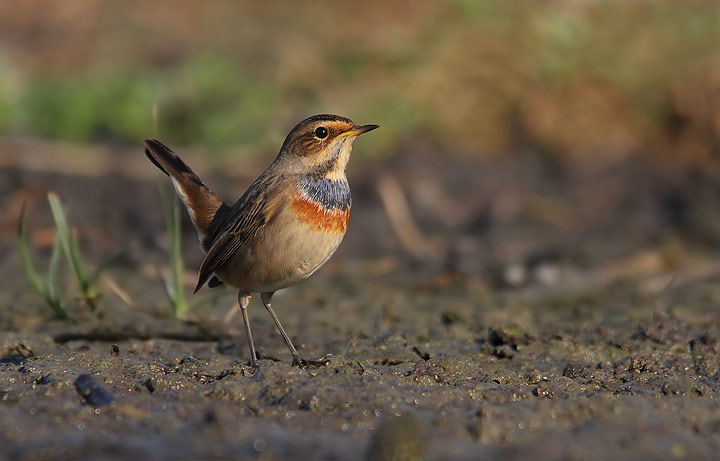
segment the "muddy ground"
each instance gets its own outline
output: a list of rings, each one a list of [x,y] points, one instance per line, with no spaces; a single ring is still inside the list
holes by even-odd
[[[259,372],[247,367],[248,354],[239,316],[223,321],[236,295],[226,287],[195,296],[189,322],[173,320],[157,275],[168,266],[154,171],[139,151],[96,147],[80,149],[19,140],[0,144],[1,174],[0,265],[0,457],[6,459],[97,458],[205,459],[209,458],[426,459],[528,458],[547,459],[714,458],[720,447],[720,380],[718,348],[720,301],[720,189],[715,172],[671,165],[651,167],[637,159],[564,166],[516,155],[483,161],[436,155],[431,147],[413,145],[381,165],[354,161],[349,175],[355,199],[349,234],[334,259],[310,280],[277,294],[274,307],[303,356],[332,355],[327,366],[302,370],[290,366],[290,355],[257,299],[251,302],[251,319],[261,358]],[[27,203],[38,264],[47,256],[53,229],[43,194],[55,189],[64,200],[90,265],[122,249],[122,259],[106,272],[98,312],[71,302],[74,321],[57,320],[23,280],[14,252],[15,226],[21,203]],[[233,197],[245,187],[268,159],[258,159],[239,177],[221,166],[200,171],[224,197]],[[185,219],[188,293],[201,256]],[[63,148],[93,159],[93,167],[69,167],[62,159]],[[388,219],[407,202],[416,230]],[[188,154],[192,165],[203,164],[201,153]]]

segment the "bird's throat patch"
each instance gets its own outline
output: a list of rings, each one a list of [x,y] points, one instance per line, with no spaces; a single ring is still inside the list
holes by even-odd
[[[318,178],[310,176],[305,176],[298,182],[298,186],[302,194],[313,201],[318,203],[326,208],[338,208],[343,210],[351,206],[351,195],[349,185],[345,178],[333,179],[329,179],[324,177]]]

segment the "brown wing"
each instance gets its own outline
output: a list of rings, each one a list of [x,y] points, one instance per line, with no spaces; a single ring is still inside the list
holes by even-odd
[[[200,267],[199,277],[195,292],[203,286],[216,270],[226,263],[237,250],[257,236],[265,226],[278,212],[283,201],[283,196],[279,187],[281,178],[272,175],[266,170],[250,187],[232,207],[228,215],[231,217],[224,229],[216,237],[206,255]]]

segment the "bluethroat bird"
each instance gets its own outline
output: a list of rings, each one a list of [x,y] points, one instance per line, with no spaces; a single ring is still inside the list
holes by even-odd
[[[262,302],[282,336],[293,357],[293,366],[322,365],[323,360],[305,360],[298,353],[271,306],[271,298],[276,291],[293,285],[309,277],[329,259],[338,247],[347,229],[351,206],[351,195],[345,172],[354,141],[361,134],[376,129],[378,125],[357,125],[346,117],[324,114],[307,118],[296,125],[287,136],[276,158],[233,205],[227,204],[207,187],[183,161],[161,142],[151,139],[145,141],[145,153],[152,163],[169,176],[173,186],[184,204],[198,233],[201,247],[205,254],[195,292],[207,283],[210,288],[225,284],[239,289],[238,301],[250,350],[250,365],[257,369],[258,363],[247,312],[251,293],[260,293]]]

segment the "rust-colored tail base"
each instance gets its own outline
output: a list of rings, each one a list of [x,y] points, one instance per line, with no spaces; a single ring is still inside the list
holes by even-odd
[[[169,176],[176,191],[183,202],[201,239],[203,247],[207,250],[214,235],[212,228],[213,221],[217,213],[224,205],[222,199],[205,186],[197,175],[176,155],[170,149],[160,142],[154,139],[146,139],[145,144],[145,153],[152,163]]]

